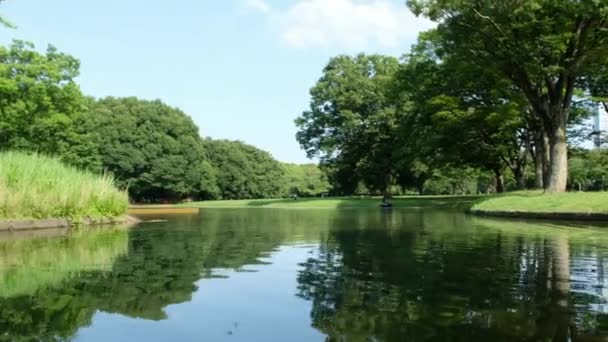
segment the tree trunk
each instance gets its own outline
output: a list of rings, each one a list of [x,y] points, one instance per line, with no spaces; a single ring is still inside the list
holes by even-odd
[[[568,172],[568,148],[566,134],[565,124],[563,124],[554,129],[550,134],[549,138],[550,152],[550,157],[548,181],[546,188],[547,192],[562,192],[566,191]]]
[[[524,173],[521,169],[517,169],[517,172],[515,173],[515,177],[518,191],[519,190],[522,190],[526,188],[526,178]]]
[[[384,184],[383,199],[383,203],[385,203],[392,199],[392,194],[391,190],[392,184],[392,178],[390,174],[386,174],[384,178]]]
[[[525,189],[526,185],[526,177],[525,173],[523,169],[524,165],[520,164],[517,165],[511,168],[511,170],[513,173],[516,183],[517,189],[520,190]]]
[[[505,191],[504,184],[504,176],[502,170],[497,168],[494,171],[496,179],[496,192],[498,193],[502,193]]]
[[[426,179],[424,178],[422,178],[418,180],[417,185],[417,189],[419,193],[419,195],[423,195],[424,193],[424,186],[426,182]]]
[[[548,184],[550,154],[549,153],[549,142],[547,136],[542,129],[538,129],[534,134],[534,148],[535,152],[533,158],[534,156],[535,170],[535,188],[541,189],[545,189]]]
[[[570,258],[569,243],[567,237],[561,236],[557,236],[545,242],[544,254],[542,258],[543,265],[538,270],[544,270],[543,275],[545,280],[546,288],[538,290],[547,290],[551,301],[540,307],[541,313],[537,322],[537,333],[535,337],[529,340],[558,341],[576,341],[578,337],[576,327],[573,321],[573,317],[571,313],[570,292],[571,283],[570,280]]]
[[[534,185],[536,189],[543,189],[544,187],[543,176],[544,178],[543,166],[542,155],[538,153],[538,150],[534,157],[535,169],[535,185]]]
[[[549,185],[549,180],[550,172],[549,168],[551,159],[550,154],[549,140],[546,134],[544,132],[543,134],[543,152],[542,156],[543,178],[543,189],[545,189],[546,190]]]
[[[559,237],[553,243],[553,290],[555,291],[552,296],[552,302],[554,313],[553,319],[555,326],[555,330],[553,337],[553,341],[571,341],[570,320],[569,307],[570,285],[570,265],[569,244],[567,238]]]

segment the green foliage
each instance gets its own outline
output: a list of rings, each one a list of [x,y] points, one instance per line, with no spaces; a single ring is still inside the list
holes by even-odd
[[[569,161],[569,186],[574,190],[597,190],[608,190],[608,150],[604,149],[602,150],[594,150],[590,151],[582,150],[575,150],[571,152],[571,157]]]
[[[432,175],[428,180],[426,184],[424,194],[430,194],[449,195],[456,194],[460,195],[469,194],[476,194],[480,193],[485,194],[495,191],[494,184],[487,181],[484,176],[488,174],[469,167],[455,167],[447,165],[434,171]]]
[[[37,151],[42,153],[60,155],[65,160],[76,159],[74,147],[82,144],[83,137],[78,133],[75,122],[84,110],[84,98],[78,86],[73,80],[79,74],[79,61],[68,55],[59,52],[51,45],[45,54],[38,53],[32,44],[16,40],[10,47],[0,47],[0,119],[0,149],[15,149]]]
[[[38,53],[30,43],[15,41],[9,48],[0,47],[0,145],[0,149],[34,151],[59,157],[69,164],[98,173],[110,172],[121,188],[128,189],[130,196],[137,201],[177,201],[189,199],[244,198],[256,198],[279,197],[287,192],[283,168],[267,153],[243,144],[202,142],[196,125],[186,114],[159,101],[149,101],[132,98],[108,98],[97,100],[83,97],[74,79],[79,74],[79,61],[70,56],[59,52],[51,46],[45,54]],[[310,179],[302,179],[303,193],[313,191],[323,186],[314,182],[312,173]],[[216,145],[227,145],[226,155],[212,147]],[[208,144],[212,150],[210,157],[205,149]],[[217,170],[218,165],[227,169]]]
[[[188,116],[178,109],[166,105],[159,101],[147,101],[134,98],[110,98],[89,102],[89,109],[82,123],[82,129],[92,138],[99,157],[99,163],[93,163],[110,172],[115,176],[121,187],[128,187],[130,195],[137,201],[181,200],[187,198],[215,198],[219,194],[215,183],[216,171],[206,160],[205,153],[198,134],[198,128]]]
[[[397,121],[398,115],[392,96],[392,81],[399,64],[397,59],[385,56],[361,54],[355,57],[343,56],[333,57],[323,71],[323,75],[310,92],[312,97],[309,110],[305,111],[296,121],[299,131],[296,138],[310,157],[319,156],[322,164],[330,171],[334,182],[342,184],[346,192],[353,192],[359,180],[365,180],[367,186],[376,190],[383,190],[391,184],[387,181],[395,172],[394,158]]]
[[[541,0],[519,1],[514,0],[500,1],[487,0],[475,1],[448,0],[409,0],[410,9],[419,14],[423,14],[439,23],[434,35],[439,44],[436,50],[441,59],[457,58],[471,65],[481,66],[483,72],[476,75],[482,78],[484,74],[500,74],[524,95],[531,109],[530,114],[536,122],[535,131],[548,137],[549,153],[549,166],[545,169],[548,176],[546,187],[551,192],[564,191],[566,186],[567,156],[566,126],[570,119],[575,88],[590,75],[590,71],[605,63],[605,57],[608,50],[608,5],[603,1]]]
[[[126,213],[128,205],[128,197],[126,193],[115,188],[113,178],[106,175],[96,175],[65,165],[56,159],[40,155],[9,152],[2,152],[0,156],[0,219],[45,218],[70,218],[76,220],[84,218],[116,217]]]
[[[285,171],[285,179],[287,191],[287,195],[296,195],[302,197],[318,197],[328,192],[331,188],[326,175],[316,164],[306,164],[302,165],[292,164],[282,164]]]
[[[529,140],[525,119],[526,101],[500,74],[483,73],[483,69],[455,58],[439,60],[435,52],[438,47],[433,32],[422,37],[420,42],[400,65],[389,57],[360,55],[356,57],[339,56],[331,60],[318,83],[311,89],[311,108],[295,121],[299,128],[297,139],[310,156],[320,156],[322,167],[328,175],[334,195],[394,193],[393,185],[398,184],[406,191],[413,188],[419,193],[451,194],[488,192],[489,184],[481,186],[474,173],[490,171],[503,179],[504,169],[509,168],[517,177],[519,188],[524,186]],[[502,187],[492,187],[494,192]]]
[[[510,82],[499,75],[486,72],[479,66],[468,64],[450,57],[435,64],[433,73],[428,75],[431,81],[418,97],[419,89],[408,89],[413,93],[417,114],[424,116],[420,121],[432,126],[434,138],[426,141],[438,151],[438,156],[445,162],[462,166],[470,166],[492,171],[504,168],[516,162],[522,148],[526,147],[520,138],[520,132],[525,130],[526,101],[511,87]],[[433,46],[433,41],[422,41],[421,45]],[[406,68],[400,76],[410,71]],[[422,56],[409,58],[425,58]]]
[[[219,171],[217,175],[217,183],[220,198],[225,199],[277,198],[282,196],[285,191],[285,185],[284,170],[279,162],[272,158],[269,153],[238,141],[218,140],[205,139],[203,143],[204,148],[212,165]]]

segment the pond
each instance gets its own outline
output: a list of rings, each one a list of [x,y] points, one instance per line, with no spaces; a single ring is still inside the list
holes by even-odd
[[[471,217],[457,211],[356,209],[320,210],[216,209],[202,210],[200,214],[151,216],[145,219],[162,219],[166,222],[144,223],[132,229],[115,228],[33,239],[18,239],[4,236],[0,246],[0,340],[151,341],[297,341],[555,340],[608,338],[608,230],[534,222],[509,221]]]

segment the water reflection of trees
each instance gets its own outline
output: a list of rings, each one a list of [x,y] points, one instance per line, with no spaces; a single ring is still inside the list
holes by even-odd
[[[0,299],[0,340],[58,340],[69,339],[82,327],[90,325],[96,310],[150,320],[159,320],[167,318],[164,310],[168,305],[189,301],[196,290],[196,282],[202,278],[216,277],[215,270],[220,269],[242,270],[245,266],[263,263],[262,259],[282,244],[292,241],[315,241],[330,222],[331,212],[326,211],[314,216],[293,212],[275,216],[269,211],[262,211],[208,212],[202,217],[189,217],[177,218],[169,223],[144,226],[128,231],[122,231],[122,239],[116,239],[112,247],[122,242],[121,252],[110,259],[107,253],[87,253],[92,257],[82,261],[83,267],[77,269],[64,267],[70,274],[64,276],[62,280],[28,293],[15,293]],[[54,264],[69,263],[79,256],[91,246],[104,245],[100,242],[101,236],[84,234],[87,244],[81,244],[70,239],[32,242],[45,248],[47,257],[46,262]],[[25,249],[14,247],[3,254],[5,258],[28,257]],[[65,257],[55,258],[66,244],[74,246]],[[90,265],[103,265],[103,267],[90,267]]]
[[[0,294],[0,340],[13,340],[30,339],[53,340],[66,338],[75,333],[78,327],[89,324],[95,309],[87,299],[80,296],[77,288],[68,287],[65,291],[56,290],[67,284],[73,284],[75,277],[85,276],[91,273],[109,271],[116,260],[127,252],[128,246],[127,230],[120,228],[115,229],[78,232],[66,236],[48,239],[0,241],[0,282],[2,287]]]
[[[90,255],[77,270],[64,267],[72,275],[29,292],[13,292],[0,301],[0,340],[38,339],[43,340],[70,339],[81,327],[89,325],[97,310],[143,319],[158,320],[166,318],[165,308],[169,305],[189,301],[200,278],[224,276],[218,269],[242,270],[259,263],[279,246],[292,242],[321,242],[314,255],[304,263],[298,277],[299,295],[313,302],[311,317],[314,326],[328,335],[330,340],[369,340],[442,339],[465,340],[562,339],[568,336],[603,336],[607,334],[608,320],[603,308],[605,295],[603,265],[608,239],[603,232],[566,229],[500,221],[470,219],[463,215],[430,212],[318,211],[225,210],[204,212],[201,217],[184,217],[123,232],[122,238],[99,240],[93,236],[85,243],[71,243],[75,248],[60,252],[67,243],[44,244],[48,256],[65,255],[64,261],[82,255]],[[27,256],[27,249],[13,248],[2,254],[5,261],[20,254]],[[104,265],[91,268],[85,265]]]
[[[527,224],[473,219],[458,214],[413,214],[353,217],[347,228],[333,229],[313,256],[304,263],[298,277],[300,296],[313,302],[311,316],[314,326],[328,335],[328,340],[368,341],[381,340],[385,341],[442,339],[461,340],[532,340],[549,339],[561,341],[607,335],[605,314],[596,305],[606,301],[601,289],[605,286],[602,254],[608,240],[603,232],[583,230],[571,230]]]

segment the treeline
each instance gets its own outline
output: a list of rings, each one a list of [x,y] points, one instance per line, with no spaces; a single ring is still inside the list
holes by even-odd
[[[506,189],[543,188],[551,192],[565,191],[568,187],[578,189],[602,189],[607,151],[569,153],[568,135],[581,135],[577,125],[597,109],[591,101],[602,103],[608,109],[608,3],[596,1],[547,0],[511,1],[409,0],[408,4],[413,11],[437,22],[437,28],[421,34],[417,44],[401,59],[379,55],[338,56],[330,60],[317,84],[312,88],[310,108],[297,119],[298,141],[311,157],[319,157],[337,193],[356,193],[362,189],[389,197],[395,188],[428,193],[444,192],[451,186],[451,192],[502,192]],[[584,139],[595,139],[600,132],[593,132]],[[568,173],[568,158],[574,170]]]
[[[150,101],[133,98],[113,98],[96,99],[83,95],[75,80],[79,73],[79,60],[50,47],[45,54],[38,53],[32,44],[16,40],[10,47],[0,47],[0,150],[32,151],[60,157],[64,162],[100,173],[109,172],[116,178],[121,188],[127,188],[133,201],[170,202],[185,200],[271,198],[291,196],[319,196],[328,191],[328,184],[324,174],[314,165],[293,165],[277,162],[269,153],[238,141],[204,139],[200,137],[198,128],[189,116],[179,109],[167,105],[158,100]]]

